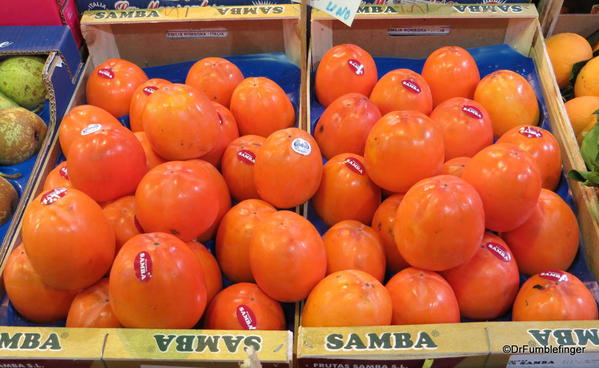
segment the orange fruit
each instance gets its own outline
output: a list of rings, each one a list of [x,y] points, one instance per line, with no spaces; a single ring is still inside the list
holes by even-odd
[[[565,271],[548,270],[533,276],[526,281],[519,291],[513,306],[512,317],[514,321],[548,321],[571,320],[596,320],[598,316],[597,305],[595,299],[587,287],[575,276]]]
[[[373,182],[383,189],[398,193],[405,193],[413,185],[420,180],[437,174],[444,161],[444,147],[442,131],[437,127],[436,123],[424,114],[414,111],[396,111],[383,116],[372,129],[367,140],[365,150],[365,159],[366,169]]]
[[[142,123],[142,115],[148,100],[149,96],[153,94],[157,90],[166,85],[167,85],[172,83],[164,79],[154,78],[143,83],[136,88],[132,96],[129,111],[129,119],[131,130],[136,132],[145,130]]]
[[[498,70],[488,75],[481,80],[475,91],[474,100],[482,104],[486,109],[490,115],[493,127],[494,137],[497,138],[513,127],[523,125],[538,125],[540,113],[536,95],[534,90],[527,80],[519,74],[508,70]]]
[[[523,151],[527,152],[537,166],[541,175],[543,188],[554,190],[558,184],[562,173],[561,166],[561,153],[558,141],[550,132],[539,127],[531,126],[521,126],[512,128],[501,136],[497,143],[509,143],[515,145]]]
[[[439,104],[430,115],[431,119],[436,122],[443,132],[445,152],[445,160],[449,160],[453,158],[462,156],[471,157],[487,146],[493,143],[493,130],[490,116],[484,107],[476,101],[460,97],[454,97]]]
[[[348,93],[359,93],[366,96],[370,95],[373,88],[377,81],[377,69],[373,58],[368,52],[356,45],[350,44],[342,44],[333,47],[326,52],[318,65],[315,78],[315,86],[316,96],[320,104],[326,107],[338,98]]]
[[[292,208],[305,202],[315,194],[319,187],[323,169],[321,153],[313,137],[306,132],[297,128],[289,128],[277,131],[270,135],[256,154],[256,161],[254,169],[254,178],[255,186],[260,198],[270,203],[277,208]]]
[[[597,121],[597,115],[593,113],[599,109],[599,96],[580,96],[582,97],[577,97],[570,100],[565,103],[565,107],[571,124],[575,134],[580,137],[583,130],[590,125],[594,125]]]
[[[204,245],[194,239],[193,241],[187,242],[187,244],[198,258],[202,267],[207,294],[207,299],[208,303],[212,300],[217,293],[222,289],[222,277],[219,265],[215,257]]]
[[[243,81],[244,77],[242,73],[236,65],[225,59],[217,57],[207,57],[196,62],[190,69],[187,75],[185,83],[194,87],[206,94],[209,99],[224,106],[229,107],[232,94],[236,86]]]
[[[365,96],[358,93],[351,93],[339,97],[328,106],[319,119],[315,127],[313,134],[324,156],[328,159],[342,153],[352,153],[363,156],[366,139],[372,127],[380,119],[381,114],[378,108]]]
[[[392,320],[393,325],[431,324],[444,323],[456,323],[460,321],[460,313],[457,299],[450,285],[437,273],[416,268],[408,267],[392,277],[385,286],[391,297],[393,309]]]
[[[230,281],[237,282],[253,282],[254,280],[250,267],[249,256],[250,243],[257,227],[264,221],[267,215],[277,211],[268,203],[258,199],[249,199],[238,203],[227,212],[223,218],[218,229],[216,240],[216,255],[223,272]]]
[[[459,177],[448,175],[441,175],[419,181],[407,192],[399,205],[394,230],[394,235],[397,246],[404,259],[412,266],[433,271],[443,271],[460,265],[472,257],[476,251],[484,234],[485,219],[482,200],[474,187]]]
[[[375,212],[372,221],[372,227],[379,236],[385,252],[387,268],[390,273],[394,274],[404,268],[409,266],[400,253],[395,242],[394,231],[393,231],[396,219],[397,210],[403,198],[404,194],[396,194],[390,196],[381,203]]]
[[[461,177],[465,168],[471,159],[471,157],[456,157],[449,160],[444,163],[439,173],[441,175],[452,175],[456,176]]]
[[[592,59],[586,63],[580,71],[576,79],[574,87],[575,97],[586,96],[599,96],[599,56]]]
[[[217,103],[213,103],[219,119],[219,133],[214,148],[202,157],[201,159],[210,163],[217,168],[221,168],[221,160],[225,150],[230,143],[235,139],[239,137],[239,134],[237,124],[233,115],[225,106]]]
[[[352,269],[364,271],[375,277],[378,281],[382,282],[385,275],[385,256],[382,244],[377,234],[372,228],[354,220],[346,220],[337,223],[333,226],[324,234],[323,239],[327,255],[327,275],[339,271]]]
[[[146,159],[146,163],[148,170],[149,170],[167,161],[156,154],[152,148],[150,143],[145,132],[139,131],[134,133],[135,137],[138,139],[142,146],[145,154]]]
[[[109,282],[107,278],[104,278],[95,284],[79,292],[71,304],[66,321],[66,327],[104,328],[118,328],[122,327],[115,315],[110,304],[109,287]]]
[[[347,153],[335,156],[324,165],[320,186],[312,199],[312,204],[319,217],[329,226],[344,220],[356,220],[366,224],[371,222],[374,213],[381,201],[381,191],[371,180],[366,171],[363,157],[355,154]]]
[[[116,249],[117,253],[124,243],[134,236],[144,232],[143,230],[137,221],[135,215],[135,197],[131,195],[130,196],[126,196],[104,205],[103,208],[103,213],[115,232],[116,238]]]
[[[66,317],[70,306],[78,291],[60,290],[44,284],[38,273],[34,269],[28,257],[22,243],[9,254],[3,274],[3,278],[6,292],[13,307],[23,316],[29,320],[38,323],[47,323],[62,319]]]
[[[330,274],[316,285],[305,302],[301,318],[302,327],[335,327],[358,326],[376,326],[389,325],[391,321],[392,307],[389,292],[376,278],[365,272],[357,270],[345,270]]]
[[[138,86],[148,80],[147,76],[143,70],[135,64],[122,59],[108,59],[97,66],[90,75],[87,81],[86,88],[86,97],[89,104],[100,107],[104,109],[116,117],[127,115],[129,111],[132,97]]]
[[[515,229],[508,232],[501,233],[501,237],[509,244],[518,264],[521,273],[531,275],[550,269],[559,270],[567,270],[573,262],[579,247],[579,230],[576,217],[568,205],[558,194],[542,188],[537,205],[532,214],[525,223]]]
[[[501,232],[510,231],[522,225],[532,214],[536,206],[541,190],[542,179],[538,168],[528,154],[512,144],[504,143],[497,143],[482,150],[472,158],[463,171],[462,178],[473,186],[480,195],[483,202],[485,214],[485,225],[487,229]]]
[[[585,38],[575,33],[558,33],[546,39],[546,44],[547,52],[554,70],[556,79],[560,88],[566,87],[569,83],[569,78],[574,64],[580,61],[586,60],[591,58],[593,53],[591,46]]]
[[[264,137],[253,135],[247,135],[235,139],[227,146],[222,157],[221,168],[222,174],[233,197],[238,201],[254,198],[260,198],[255,186],[254,173],[256,157],[258,151],[262,146],[266,139]]]
[[[370,95],[370,99],[380,110],[383,115],[393,111],[412,110],[428,115],[432,110],[433,105],[431,91],[429,86],[425,79],[419,74],[409,69],[396,69],[385,74],[375,85]]]
[[[240,135],[258,135],[267,137],[275,131],[293,126],[296,120],[295,111],[293,105],[284,90],[275,82],[267,78],[261,77],[251,77],[243,80],[235,89],[231,98],[230,109],[233,114],[238,125]]]
[[[58,187],[71,188],[72,185],[69,179],[68,172],[67,163],[65,160],[49,172],[44,182],[43,191],[47,191]]]
[[[480,74],[476,63],[470,53],[466,50],[458,46],[445,46],[434,51],[427,57],[422,71],[422,75],[428,83],[431,89],[433,100],[433,106],[437,106],[443,102],[452,98],[457,97],[472,99],[476,87],[480,80]]]
[[[325,276],[327,264],[325,247],[319,233],[309,221],[294,212],[286,211],[278,211],[267,215],[256,228],[250,244],[249,258],[251,270],[257,285],[270,297],[281,302],[296,302],[306,298],[314,286]]]

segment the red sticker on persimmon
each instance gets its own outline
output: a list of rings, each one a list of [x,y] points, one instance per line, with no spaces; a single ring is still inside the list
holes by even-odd
[[[158,87],[152,86],[147,86],[143,88],[143,93],[148,96],[149,96],[155,92],[157,89],[158,91]]]
[[[114,72],[109,68],[102,68],[97,71],[98,76],[99,76],[106,79],[113,79],[114,77]]]
[[[236,313],[239,324],[246,330],[255,330],[257,327],[257,321],[256,317],[254,313],[248,306],[244,305],[238,305],[237,308]]]
[[[150,280],[152,276],[152,262],[150,254],[145,251],[141,251],[143,252],[138,253],[134,261],[134,269],[136,277],[142,282],[146,282]]]
[[[349,59],[348,62],[348,64],[355,74],[359,76],[363,75],[365,71],[364,72],[364,68],[365,68],[363,64],[357,60],[353,59]]]
[[[69,180],[68,171],[67,167],[65,166],[63,166],[59,171],[59,175],[64,178],[64,179]]]
[[[351,170],[361,175],[364,175],[364,167],[362,163],[359,160],[352,157],[347,157],[344,162],[347,167]]]
[[[544,135],[543,134],[540,129],[530,126],[524,126],[519,129],[519,133],[529,138],[540,138]]]
[[[421,93],[421,89],[419,85],[414,81],[406,79],[401,82],[402,86],[412,93],[417,94]]]
[[[239,160],[249,165],[254,165],[255,163],[256,155],[252,152],[248,150],[240,150],[242,151],[238,151],[237,156]]]
[[[540,273],[539,276],[542,278],[555,282],[559,282],[568,281],[568,276],[564,272],[557,270],[551,270],[549,271],[545,271]]]
[[[477,119],[481,119],[483,118],[483,114],[482,113],[477,107],[470,105],[466,105],[462,106],[462,111],[466,114],[473,118]]]
[[[505,262],[509,262],[512,259],[510,254],[505,247],[504,247],[500,244],[493,242],[488,242],[486,246],[494,256],[495,256],[499,259]]]
[[[61,198],[65,196],[67,192],[67,188],[55,188],[51,190],[42,195],[40,202],[44,205],[48,205],[53,203],[57,201]]]

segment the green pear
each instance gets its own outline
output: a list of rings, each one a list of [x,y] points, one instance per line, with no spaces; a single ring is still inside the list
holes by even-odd
[[[36,114],[26,109],[19,107],[9,107],[0,109],[0,165],[13,165],[24,161],[30,158],[38,151],[45,136],[47,128],[43,120]]]
[[[46,90],[42,75],[44,64],[44,59],[40,57],[28,56],[17,56],[8,58],[0,63],[0,91],[18,104],[29,109],[34,109],[46,99]]]
[[[17,192],[13,186],[7,180],[0,176],[0,225],[2,225],[8,221],[12,215],[18,203],[18,196]]]
[[[18,106],[18,104],[17,103],[13,101],[1,92],[0,93],[0,109],[3,108],[7,107]]]

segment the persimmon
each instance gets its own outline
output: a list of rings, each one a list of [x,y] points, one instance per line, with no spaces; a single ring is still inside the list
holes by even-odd
[[[232,94],[236,86],[243,81],[244,77],[242,73],[236,65],[226,59],[218,57],[208,57],[198,61],[192,65],[186,77],[185,83],[194,87],[206,94],[209,99],[226,107],[229,107]]]
[[[375,212],[372,221],[372,227],[378,234],[385,252],[387,269],[390,273],[394,274],[404,268],[409,266],[400,253],[395,242],[394,231],[394,226],[396,219],[397,210],[403,198],[404,194],[396,194],[388,197],[381,203]]]
[[[226,148],[222,158],[221,168],[222,174],[228,186],[232,196],[239,201],[254,198],[260,198],[255,186],[254,171],[257,153],[262,146],[266,139],[264,137],[253,135],[246,135],[232,141]]]
[[[66,322],[66,327],[104,328],[118,328],[122,327],[115,315],[110,304],[109,287],[109,282],[107,278],[104,278],[95,284],[85,289],[78,293],[70,306]]]
[[[169,81],[159,78],[154,78],[148,80],[137,87],[132,96],[129,111],[129,122],[132,131],[136,132],[143,131],[144,129],[142,121],[142,115],[148,100],[149,96],[153,94],[157,90],[166,85],[171,84]]]
[[[427,115],[432,111],[433,103],[430,87],[426,81],[420,74],[408,69],[396,69],[385,74],[375,85],[370,95],[370,99],[380,110],[383,115],[393,111],[411,110],[420,112]]]

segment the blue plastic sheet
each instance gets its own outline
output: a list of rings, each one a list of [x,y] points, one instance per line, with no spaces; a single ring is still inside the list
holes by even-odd
[[[224,57],[228,60],[237,65],[245,77],[266,77],[278,83],[288,96],[293,104],[297,119],[299,108],[298,109],[301,77],[300,69],[295,65],[282,53],[266,53],[264,54],[245,55]],[[144,69],[149,78],[163,78],[175,83],[184,83],[188,71],[194,62],[181,63],[150,67]],[[60,321],[51,324],[43,325],[33,323],[21,317],[12,306],[5,294],[0,307],[0,325],[9,326],[43,326],[64,327],[66,321]],[[294,304],[283,304],[286,316],[288,330],[292,330],[294,323]],[[124,116],[119,119],[123,125],[129,127],[129,121],[128,116]],[[214,254],[214,240],[204,243]],[[230,281],[223,278],[223,287],[231,285]],[[57,161],[56,165],[65,160],[64,156],[61,154]],[[35,159],[31,158],[30,163],[31,168]],[[18,185],[25,185],[24,182]]]
[[[468,49],[477,63],[480,72],[481,78],[497,70],[506,69],[514,71],[525,77],[532,85],[538,98],[540,109],[540,126],[545,129],[551,131],[549,116],[533,59],[523,56],[508,45],[501,44],[490,46]],[[425,59],[381,58],[374,57],[379,79],[388,72],[400,68],[406,68],[421,73]],[[568,271],[583,281],[594,292],[597,288],[597,284],[584,259],[584,250],[580,241],[578,253],[572,265]],[[318,103],[314,93],[311,93],[311,126],[313,132],[320,117],[324,111],[324,107]],[[556,192],[575,210],[574,204],[567,180],[563,174]],[[315,226],[322,235],[330,228],[317,216],[310,202],[308,213],[308,218]],[[511,312],[496,320],[511,320]],[[521,284],[528,278],[522,274],[520,278]],[[387,275],[387,280],[393,275]]]

